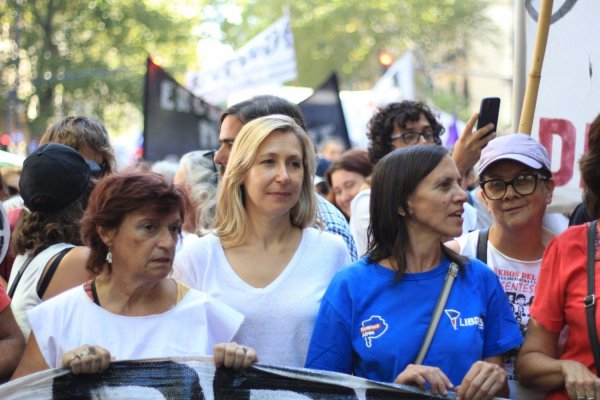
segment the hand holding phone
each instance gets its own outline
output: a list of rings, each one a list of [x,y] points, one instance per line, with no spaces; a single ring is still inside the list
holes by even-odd
[[[487,97],[482,99],[480,106],[479,116],[477,123],[477,130],[485,126],[490,123],[494,125],[493,129],[489,132],[485,134],[482,138],[487,136],[495,132],[497,127],[499,113],[500,103],[500,98],[496,97]]]

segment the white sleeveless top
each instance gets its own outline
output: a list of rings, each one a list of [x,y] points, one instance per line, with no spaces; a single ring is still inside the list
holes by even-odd
[[[27,318],[26,312],[42,302],[37,293],[37,286],[43,271],[50,260],[61,251],[66,248],[75,247],[72,243],[59,243],[51,246],[41,252],[29,263],[18,284],[11,301],[11,308],[17,322],[26,340],[29,338],[30,328]],[[12,287],[15,279],[23,265],[28,258],[28,254],[20,254],[15,259],[11,271],[7,290]]]
[[[243,315],[205,293],[190,289],[176,306],[164,313],[145,316],[125,316],[112,313],[97,305],[90,299],[81,285],[44,302],[28,312],[29,321],[41,352],[50,368],[61,367],[61,360],[64,353],[85,344],[101,346],[109,351],[118,361],[151,358],[212,355],[212,349],[215,344],[231,341],[244,319]]]

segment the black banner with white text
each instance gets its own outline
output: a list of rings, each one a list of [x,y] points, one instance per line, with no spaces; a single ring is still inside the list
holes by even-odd
[[[180,85],[167,73],[148,57],[147,66],[144,108],[144,133],[143,158],[148,161],[158,161],[170,156],[179,157],[187,152],[202,149],[217,149],[219,145],[218,139],[219,131],[219,119],[222,111],[218,108],[193,95],[190,91]]]
[[[305,369],[264,366],[257,365],[245,370],[215,368],[211,358],[177,358],[155,360],[114,362],[103,374],[73,375],[66,369],[55,369],[32,374],[0,386],[0,398],[4,400],[41,399],[177,399],[220,400],[350,400],[434,399],[455,399],[454,393],[450,393],[447,397],[439,397],[409,386],[380,383],[343,374]]]

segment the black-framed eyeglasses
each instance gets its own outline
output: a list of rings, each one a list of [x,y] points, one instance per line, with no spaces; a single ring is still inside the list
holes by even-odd
[[[402,140],[407,145],[413,145],[418,143],[421,136],[424,138],[427,143],[434,144],[441,144],[441,140],[439,134],[430,129],[426,129],[420,132],[413,130],[407,130],[397,135],[390,137],[391,141]]]
[[[526,174],[522,174],[517,176],[510,181],[505,181],[501,179],[490,179],[479,183],[486,197],[490,200],[498,200],[504,197],[507,191],[508,186],[512,186],[516,193],[522,196],[528,196],[536,191],[538,180],[548,180],[548,177],[535,173],[528,173]]]

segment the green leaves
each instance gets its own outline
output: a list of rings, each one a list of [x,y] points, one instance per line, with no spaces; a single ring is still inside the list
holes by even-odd
[[[480,39],[490,32],[491,23],[483,13],[487,5],[486,1],[472,0],[385,0],[373,1],[351,0],[306,0],[290,4],[290,11],[299,68],[299,77],[295,85],[314,87],[321,83],[332,70],[337,71],[345,88],[362,89],[370,87],[378,78],[381,72],[376,58],[381,50],[387,50],[399,58],[408,48],[417,48],[427,64],[441,63],[449,54],[458,51],[457,47],[468,46],[474,40]],[[228,42],[238,48],[280,16],[289,2],[285,0],[263,0],[259,1],[238,1],[242,16],[241,25],[222,24],[222,29]],[[218,9],[220,2],[211,2]]]
[[[29,112],[27,121],[34,136],[39,137],[56,117],[76,113],[92,114],[106,121],[111,131],[130,130],[132,121],[136,121],[140,130],[141,118],[140,111],[124,120],[114,120],[106,111],[120,106],[128,110],[141,110],[146,56],[159,56],[164,66],[171,72],[182,77],[185,71],[194,66],[197,38],[193,33],[193,28],[198,22],[197,15],[188,15],[170,6],[171,1],[97,0],[83,1],[67,0],[23,1],[7,0],[5,13],[0,11],[0,23],[11,28],[0,38],[15,46],[16,20],[17,13],[20,21],[19,44],[20,64],[19,68],[20,84],[19,100]],[[0,93],[10,90],[15,80],[6,74],[5,67],[15,67],[15,62],[9,57],[3,58],[0,53]]]
[[[459,65],[466,60],[473,42],[494,35],[491,23],[483,14],[488,2],[480,0],[307,0],[292,2],[280,0],[211,0],[205,4],[192,0],[48,0],[41,1],[0,0],[0,108],[5,111],[10,92],[15,88],[17,59],[18,66],[20,114],[27,115],[27,122],[33,134],[39,137],[49,123],[57,117],[74,113],[92,114],[105,120],[112,133],[141,127],[141,113],[146,55],[153,55],[160,64],[182,82],[185,72],[199,69],[199,62],[215,56],[211,54],[196,54],[201,22],[211,22],[221,29],[223,39],[237,49],[281,16],[286,8],[290,11],[300,77],[292,84],[316,88],[332,71],[337,71],[344,89],[369,89],[382,73],[376,57],[384,49],[399,58],[408,48],[416,48],[419,61],[430,68],[443,64]],[[454,104],[462,95],[458,89],[442,95],[434,90],[433,78],[424,71],[418,79],[423,95],[438,96],[442,103]],[[16,44],[17,20],[19,28],[18,54]]]

